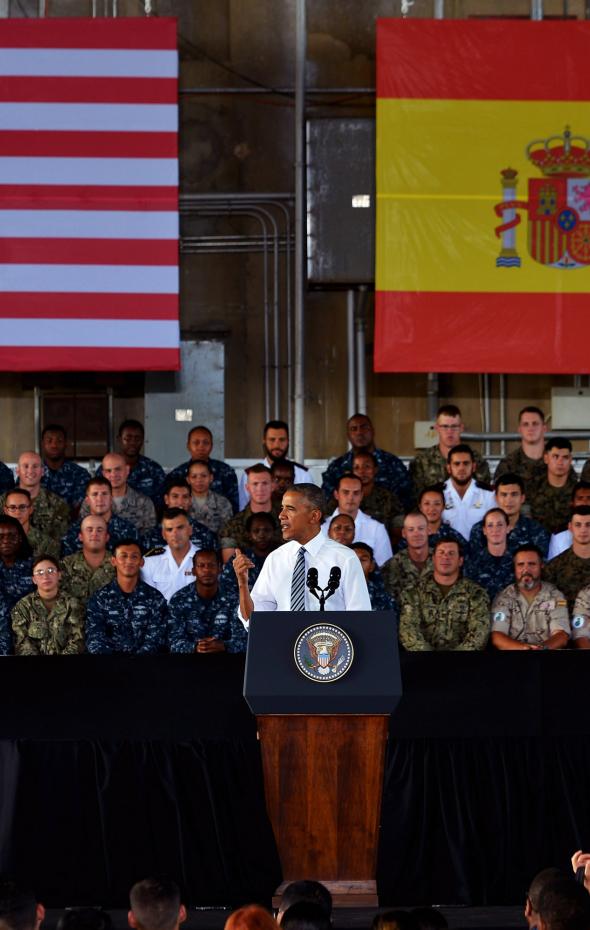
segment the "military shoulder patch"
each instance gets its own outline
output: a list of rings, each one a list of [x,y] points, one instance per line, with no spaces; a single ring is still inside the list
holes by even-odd
[[[575,629],[579,629],[584,626],[585,621],[585,617],[582,615],[578,615],[573,618],[572,625]]]
[[[503,611],[498,611],[494,613],[493,620],[495,622],[502,622],[506,620],[506,615]]]

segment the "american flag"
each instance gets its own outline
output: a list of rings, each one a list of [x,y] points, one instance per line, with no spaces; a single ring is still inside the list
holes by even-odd
[[[178,269],[178,144],[176,20],[170,19],[73,19],[0,20],[0,370],[171,370],[179,368]]]

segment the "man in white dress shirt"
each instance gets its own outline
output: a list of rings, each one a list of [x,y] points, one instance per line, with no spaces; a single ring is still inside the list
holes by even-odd
[[[248,587],[248,571],[254,565],[238,548],[233,565],[238,581],[240,600],[240,617],[247,627],[253,611],[319,610],[319,602],[303,583],[303,592],[298,586],[301,578],[306,578],[310,567],[316,568],[318,575],[318,584],[323,588],[327,587],[331,571],[335,566],[341,570],[340,585],[325,603],[326,611],[343,610],[370,611],[371,607],[366,581],[360,562],[354,552],[330,539],[320,531],[325,507],[325,500],[320,489],[309,482],[295,485],[284,494],[279,520],[285,543],[267,556],[259,576],[251,592]]]
[[[468,541],[473,525],[482,520],[489,509],[496,506],[495,496],[493,491],[478,483],[474,477],[476,466],[473,450],[467,444],[458,444],[451,449],[448,455],[447,468],[450,478],[444,483],[445,510],[444,519],[448,523]]]
[[[259,462],[270,468],[274,462],[288,462],[294,466],[294,483],[311,482],[311,475],[306,467],[288,459],[287,455],[289,450],[289,430],[288,425],[285,421],[277,420],[271,420],[264,425],[262,447],[266,457]],[[250,495],[247,486],[247,476],[245,472],[241,477],[239,487],[239,496],[240,510],[244,509],[249,501]]]
[[[393,556],[391,542],[384,524],[366,514],[360,509],[363,493],[363,486],[360,478],[355,475],[343,475],[338,480],[336,488],[333,493],[338,505],[332,516],[346,513],[354,520],[355,526],[354,542],[363,542],[371,546],[377,566],[381,566]],[[323,532],[327,534],[328,526],[323,526]]]
[[[158,547],[146,553],[144,564],[141,570],[141,577],[143,581],[160,591],[167,601],[180,589],[194,581],[193,568],[193,557],[198,548],[191,541],[192,530],[187,513],[180,508],[169,508],[164,511],[161,526],[162,535],[167,545],[163,547]]]

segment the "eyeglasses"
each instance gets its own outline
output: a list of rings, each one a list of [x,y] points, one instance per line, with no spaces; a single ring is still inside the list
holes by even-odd
[[[33,571],[33,576],[36,577],[51,576],[58,573],[60,571],[56,568],[52,567],[45,570],[44,569]]]
[[[19,505],[5,505],[5,509],[11,512],[24,512],[28,510],[31,505],[29,504],[23,504]]]

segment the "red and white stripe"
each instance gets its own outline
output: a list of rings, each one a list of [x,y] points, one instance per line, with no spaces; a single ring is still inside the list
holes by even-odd
[[[0,370],[171,370],[179,368],[178,176],[176,20],[170,19],[78,19],[0,20]]]

